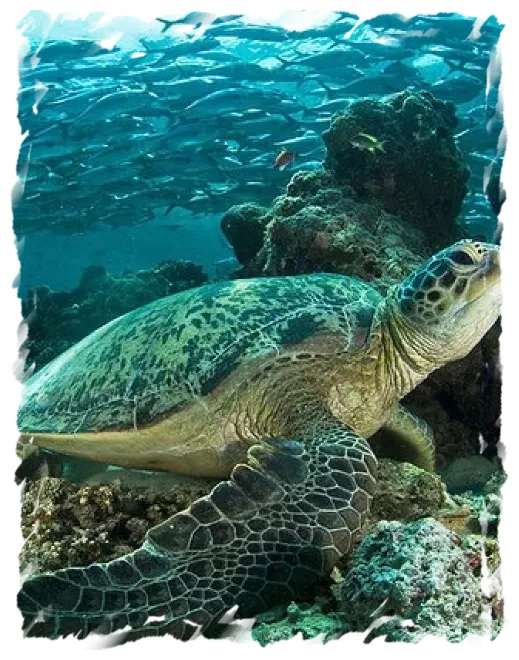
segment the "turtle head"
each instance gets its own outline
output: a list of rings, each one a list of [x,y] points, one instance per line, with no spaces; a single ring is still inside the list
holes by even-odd
[[[425,360],[437,364],[433,369],[453,360],[463,358],[482,338],[499,316],[501,302],[499,249],[497,245],[464,239],[441,251],[432,257],[412,274],[396,289],[395,296],[397,315],[401,321],[399,325]]]

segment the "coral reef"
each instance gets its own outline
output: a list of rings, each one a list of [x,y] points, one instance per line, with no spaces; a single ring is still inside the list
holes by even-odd
[[[444,486],[439,476],[410,464],[398,462],[387,459],[380,459],[378,469],[377,488],[372,505],[369,518],[370,523],[386,520],[412,520],[426,516],[436,516],[445,503],[446,495]]]
[[[234,249],[238,260],[246,267],[238,276],[295,274],[317,271],[337,272],[382,282],[386,285],[400,280],[427,254],[461,236],[461,231],[455,221],[466,193],[469,174],[453,136],[457,121],[454,104],[436,99],[431,93],[406,91],[379,99],[362,99],[351,104],[346,113],[334,115],[330,128],[322,134],[327,150],[323,170],[295,173],[287,187],[286,194],[276,198],[269,210],[250,204],[234,206],[222,218],[222,229]],[[376,136],[384,144],[378,149],[359,148],[352,143],[359,134]]]
[[[500,471],[501,467],[497,461],[492,461],[480,455],[473,455],[473,456],[456,459],[446,466],[440,473],[443,480],[449,492],[455,494],[470,491],[482,492],[490,478]]]
[[[90,266],[84,270],[77,288],[68,292],[55,292],[46,287],[39,287],[29,291],[26,298],[22,303],[22,314],[28,325],[28,337],[21,348],[26,354],[26,368],[34,363],[37,370],[93,331],[113,319],[140,306],[162,297],[203,284],[208,280],[201,266],[188,261],[163,261],[155,269],[124,273],[118,276],[110,275],[103,266]]]
[[[400,628],[397,618],[377,629],[376,634],[387,634],[388,638],[414,641],[426,632],[445,633],[449,639],[456,639],[468,632],[485,631],[476,616],[488,605],[498,625],[502,618],[502,599],[497,590],[486,599],[474,590],[483,567],[481,549],[485,550],[487,567],[494,572],[500,563],[497,541],[493,536],[481,536],[481,522],[486,515],[488,535],[495,533],[499,513],[498,482],[488,485],[489,492],[478,499],[465,494],[449,500],[440,477],[409,464],[383,459],[379,460],[379,477],[370,517],[357,541],[360,545],[334,569],[330,578],[303,594],[301,602],[282,605],[258,616],[251,636],[262,645],[301,634],[304,639],[321,636],[325,642],[352,630],[362,630],[371,623],[370,615],[386,597],[397,615],[414,621],[413,628]],[[74,483],[65,478],[43,477],[28,480],[22,496],[22,532],[26,540],[20,556],[22,569],[39,572],[112,559],[139,547],[148,529],[188,506],[194,499],[207,493],[214,485],[213,481],[173,486],[169,482],[173,474],[123,470],[96,474],[76,468],[69,470],[71,476],[102,480],[104,483]],[[422,516],[433,516],[454,527],[462,520],[461,540],[434,520]],[[400,523],[421,518],[414,527]],[[421,590],[419,596],[413,590],[417,584]],[[354,599],[351,593],[355,588],[358,592]]]
[[[267,209],[258,205],[250,203],[238,205],[231,207],[224,215],[221,220],[221,228],[224,235],[234,250],[237,259],[242,265],[246,265],[257,253],[263,244],[264,232],[267,220],[265,216]]]
[[[302,604],[292,603],[287,606],[280,606],[257,616],[251,632],[252,638],[262,646],[279,641],[291,639],[299,634],[305,639],[310,639],[322,635],[324,643],[349,631],[345,616],[341,612],[328,611],[329,608],[316,604]]]
[[[235,207],[229,212],[233,223],[243,222],[242,233],[234,227],[231,242],[238,258],[245,267],[237,276],[288,275],[316,272],[332,272],[359,277],[376,285],[382,292],[405,277],[425,258],[424,239],[421,231],[397,217],[386,212],[378,202],[364,203],[353,198],[351,189],[339,185],[330,172],[297,172],[287,186],[287,194],[275,199],[271,208],[259,217],[259,208],[246,205]],[[247,236],[251,217],[261,230],[262,244],[257,243],[258,234],[254,234],[253,249],[249,240],[240,243],[240,235]],[[231,222],[227,214],[222,220],[222,224]]]
[[[141,545],[147,530],[187,507],[190,503],[210,490],[212,483],[208,483],[207,487],[198,486],[160,490],[148,488],[131,488],[118,483],[106,484],[84,485],[52,477],[46,477],[27,482],[22,497],[22,533],[26,541],[20,554],[21,570],[29,568],[31,572],[44,572],[70,566],[85,565],[95,562],[106,561],[130,552]]]
[[[350,185],[362,199],[380,201],[386,210],[422,228],[432,248],[454,241],[459,234],[455,221],[466,193],[469,171],[452,134],[458,122],[454,103],[438,100],[429,92],[404,91],[381,99],[364,99],[352,103],[345,114],[334,115],[329,129],[322,134],[327,150],[324,166],[333,172],[340,184]],[[378,149],[365,149],[353,146],[359,133],[375,137],[383,146]]]
[[[263,275],[289,275],[322,271],[354,276],[373,283],[383,294],[391,285],[400,281],[417,267],[424,257],[422,234],[400,219],[385,212],[379,204],[356,202],[339,188],[330,187],[321,189],[313,196],[302,188],[297,197],[286,196],[275,201],[272,211],[272,219],[266,227],[264,245],[258,254],[257,261]],[[290,183],[296,187],[299,182],[297,174]]]
[[[482,593],[479,574],[480,555],[462,546],[459,537],[431,517],[406,524],[395,521],[379,523],[373,532],[363,540],[351,557],[350,568],[340,586],[341,608],[353,630],[363,631],[376,622],[368,636],[368,641],[380,635],[391,641],[417,641],[427,634],[443,635],[450,641],[460,641],[468,634],[491,634],[489,623],[485,615],[491,608],[490,601]]]
[[[460,230],[455,221],[465,194],[468,172],[452,134],[457,122],[454,105],[436,99],[429,93],[402,92],[379,100],[365,99],[352,103],[345,114],[334,115],[330,128],[322,134],[328,151],[323,170],[296,173],[288,185],[285,194],[275,199],[269,210],[250,204],[234,206],[222,217],[222,228],[243,267],[235,276],[282,275],[324,271],[356,276],[372,282],[383,291],[390,285],[399,281],[432,251],[460,237]],[[360,133],[372,134],[385,141],[383,147],[374,151],[355,147],[350,141]]]

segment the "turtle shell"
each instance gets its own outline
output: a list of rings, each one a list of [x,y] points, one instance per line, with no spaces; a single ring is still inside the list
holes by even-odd
[[[359,346],[359,334],[365,340],[382,296],[366,283],[345,276],[319,274],[304,276],[239,280],[208,285],[160,299],[116,319],[95,331],[43,368],[26,382],[18,417],[18,427],[24,433],[76,433],[111,429],[119,430],[149,423],[210,392],[246,361],[289,351],[309,338],[324,333],[335,338],[337,349],[347,351]]]

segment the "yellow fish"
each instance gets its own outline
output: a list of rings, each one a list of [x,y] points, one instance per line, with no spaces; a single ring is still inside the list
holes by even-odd
[[[385,152],[383,145],[384,143],[373,136],[365,133],[358,133],[357,135],[350,139],[350,144],[354,147],[367,152],[373,153],[378,150],[379,151]]]

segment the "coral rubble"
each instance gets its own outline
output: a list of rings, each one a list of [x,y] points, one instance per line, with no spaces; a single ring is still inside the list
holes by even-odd
[[[469,634],[487,634],[491,633],[489,617],[491,604],[482,592],[480,577],[474,569],[480,566],[479,556],[463,546],[459,537],[431,517],[405,524],[395,521],[380,522],[372,533],[364,539],[351,558],[350,567],[340,587],[341,608],[353,630],[363,631],[374,624],[368,639],[383,635],[389,641],[417,641],[427,634],[443,635],[450,641],[460,641]]]
[[[25,541],[20,557],[21,569],[29,568],[31,572],[43,572],[71,566],[86,565],[96,562],[108,561],[132,551],[141,545],[147,530],[188,507],[191,502],[208,492],[213,485],[163,489],[128,487],[119,483],[86,485],[52,477],[44,477],[27,482],[22,498],[22,531]]]
[[[253,639],[263,646],[278,641],[291,639],[300,633],[304,640],[322,636],[325,642],[347,632],[348,626],[345,616],[339,612],[329,611],[318,604],[302,604],[292,603],[287,606],[280,606],[257,616],[251,634]]]

